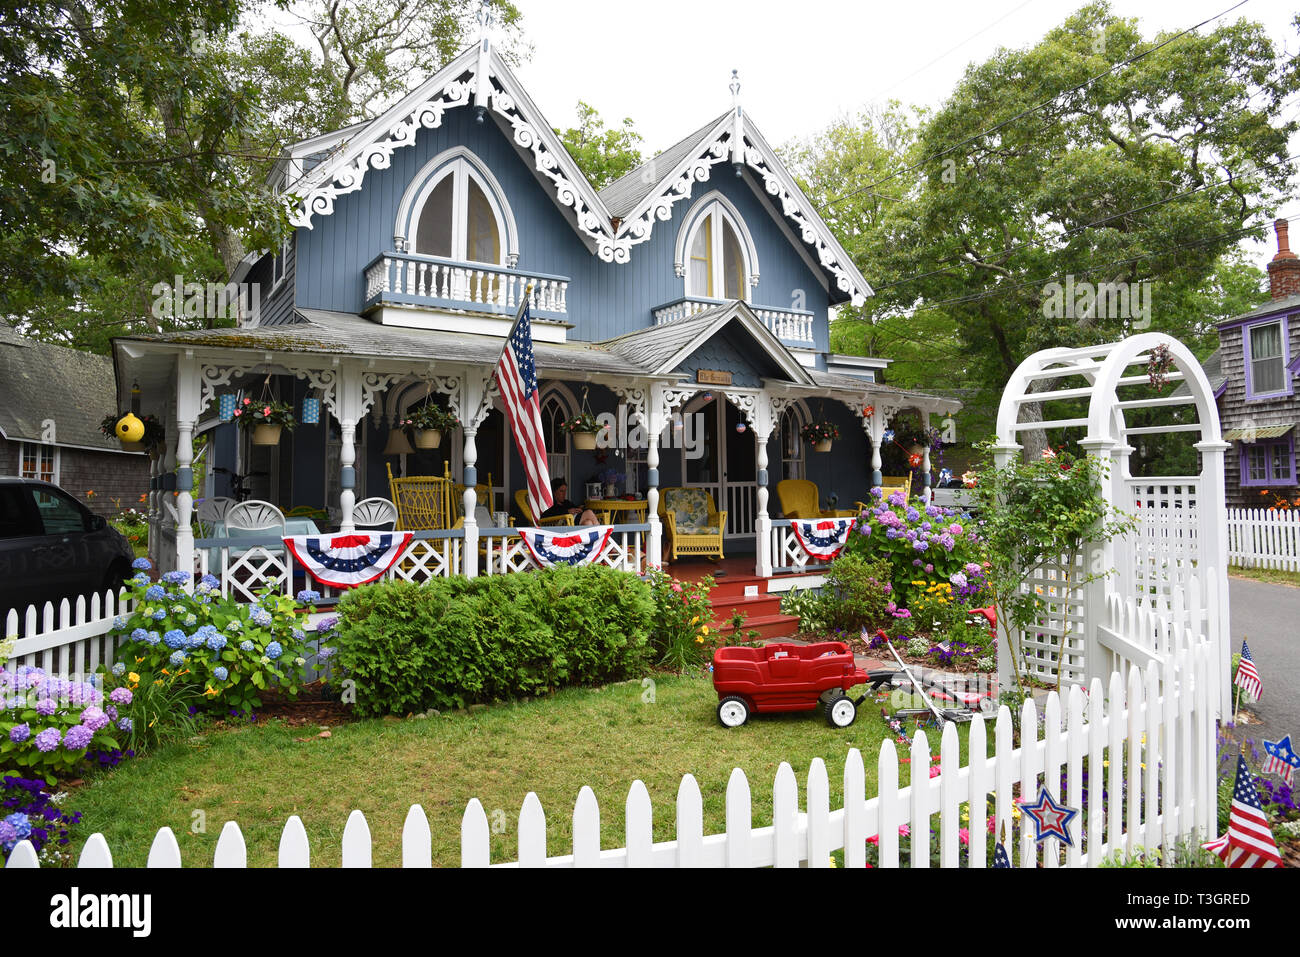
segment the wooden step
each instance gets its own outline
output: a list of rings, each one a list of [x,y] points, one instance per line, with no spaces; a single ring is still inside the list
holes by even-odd
[[[713,610],[713,617],[720,623],[726,623],[735,611],[743,611],[747,618],[772,616],[780,614],[781,595],[773,593],[746,598],[725,596],[719,597],[710,596],[710,604]]]
[[[767,594],[767,579],[752,575],[731,575],[716,579],[715,587],[709,592],[711,601],[721,599],[742,598],[746,597],[746,588],[755,588],[758,596]]]
[[[738,633],[734,633],[729,622],[715,622],[711,629],[716,630],[725,645],[753,639],[766,641],[792,637],[798,632],[799,620],[798,616],[774,614],[747,618]],[[757,636],[750,635],[749,631],[757,631]]]

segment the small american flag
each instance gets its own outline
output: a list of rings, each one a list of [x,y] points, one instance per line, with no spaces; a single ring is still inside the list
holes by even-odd
[[[1262,685],[1245,640],[1243,638],[1242,651],[1234,684],[1244,691],[1253,699],[1258,701],[1262,693]]]
[[[1280,866],[1282,862],[1255,788],[1253,778],[1243,756],[1239,754],[1228,832],[1222,837],[1203,846],[1222,859],[1228,868],[1263,868]]]
[[[524,304],[507,340],[496,370],[497,381],[513,436],[522,460],[527,481],[529,502],[534,516],[540,520],[542,513],[553,505],[541,413],[528,300]]]
[[[1264,745],[1267,756],[1263,769],[1264,773],[1276,773],[1289,786],[1294,786],[1294,769],[1300,766],[1300,756],[1296,755],[1291,745],[1290,734],[1277,742],[1265,741]]]

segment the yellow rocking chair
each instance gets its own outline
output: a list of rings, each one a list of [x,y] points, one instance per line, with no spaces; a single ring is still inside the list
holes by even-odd
[[[824,518],[853,517],[858,514],[858,510],[841,509],[819,509],[820,498],[818,486],[813,481],[802,479],[786,479],[777,482],[777,494],[784,517],[801,519]]]

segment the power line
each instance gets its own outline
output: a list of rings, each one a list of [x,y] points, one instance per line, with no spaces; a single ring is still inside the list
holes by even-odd
[[[1114,64],[1107,70],[1092,77],[1073,87],[1063,91],[1033,107],[1027,108],[991,127],[935,153],[931,154],[914,164],[903,167],[884,178],[827,200],[819,209],[824,209],[860,193],[872,189],[905,173],[920,168],[930,162],[997,131],[1021,118],[1043,110],[1063,97],[1080,91],[1097,81],[1151,54],[1175,41],[1245,5],[1250,0],[1240,0],[1236,4],[1218,14],[1188,28],[1133,56]]]
[[[1203,184],[1159,200],[1070,228],[1057,235],[1038,240],[1027,240],[991,254],[992,258],[999,258],[1024,249],[1046,245],[1053,242],[1059,242],[1080,232],[1202,192],[1206,190],[1232,184],[1237,179],[1231,176],[1227,179]],[[873,286],[876,291],[912,282],[935,275],[947,273],[947,269],[932,269],[932,270]],[[1282,160],[1260,166],[1256,170],[1270,169],[1299,158],[1300,154],[1293,154]],[[963,260],[961,254],[953,254],[937,261],[938,264],[957,261],[970,266],[970,260]],[[1095,194],[1080,199],[1096,198]]]
[[[930,302],[891,316],[912,316],[922,308],[930,309],[945,305],[962,304],[979,301],[1034,286],[1040,286],[1065,275],[1084,276],[1116,266],[1127,265],[1173,253],[1179,250],[1201,246],[1227,239],[1239,239],[1253,231],[1267,225],[1267,223],[1259,223],[1215,236],[1167,247],[1142,255],[1095,265],[1075,273],[1063,274],[1058,272],[1039,279],[1010,284],[1004,284],[976,293]],[[837,318],[837,322],[871,323],[870,319],[850,317]],[[1300,213],[1274,218],[1289,221],[1300,219]]]

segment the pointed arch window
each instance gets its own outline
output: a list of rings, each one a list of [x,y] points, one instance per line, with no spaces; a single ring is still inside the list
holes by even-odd
[[[741,228],[731,212],[720,202],[711,202],[697,217],[687,243],[689,257],[686,267],[686,293],[690,296],[725,299],[747,299],[750,276],[750,270],[741,236]]]
[[[506,232],[503,218],[487,187],[472,164],[461,156],[446,164],[425,187],[418,207],[413,238],[415,253],[464,261],[503,264],[503,238]]]

